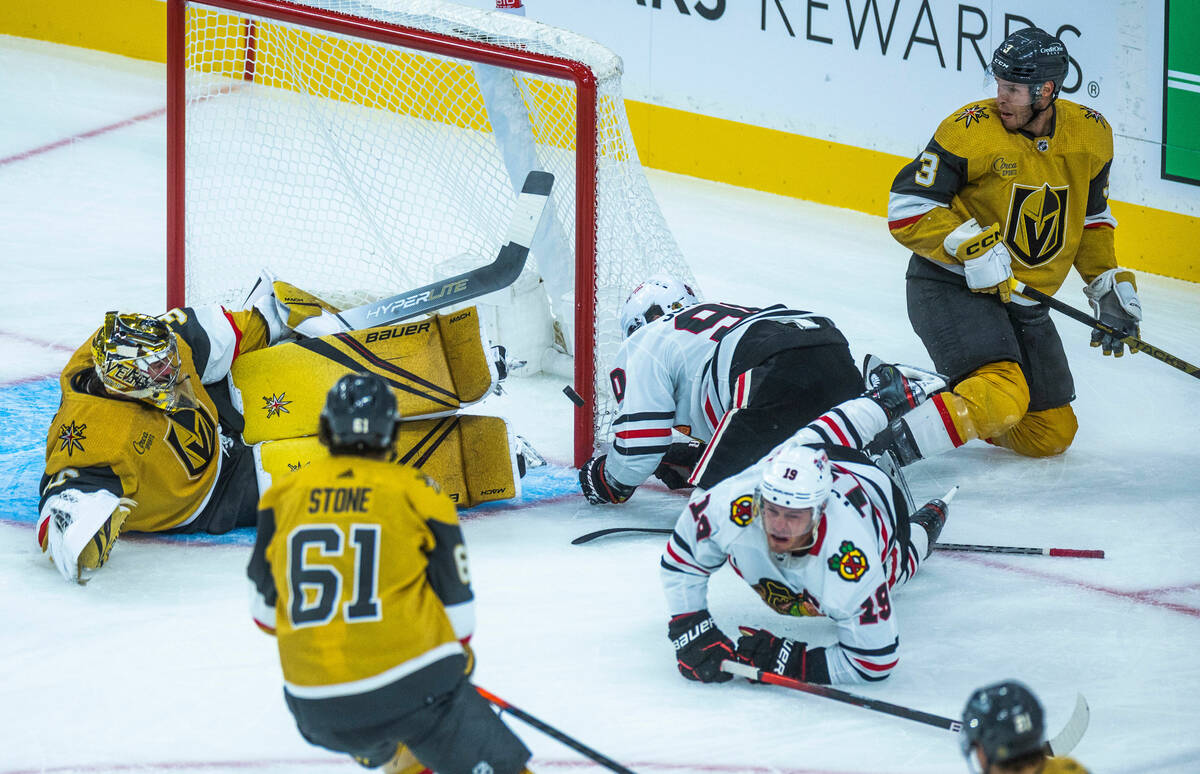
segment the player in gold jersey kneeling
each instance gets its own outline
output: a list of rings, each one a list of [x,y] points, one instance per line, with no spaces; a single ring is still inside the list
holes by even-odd
[[[247,571],[256,591],[252,614],[260,627],[277,637],[284,678],[284,697],[302,735],[313,744],[349,754],[368,768],[383,766],[388,774],[415,774],[427,766],[440,774],[465,774],[482,771],[511,774],[524,771],[531,753],[496,715],[467,679],[475,663],[468,643],[474,627],[474,602],[463,539],[454,505],[438,484],[419,470],[386,461],[398,418],[395,397],[382,377],[369,373],[343,376],[330,391],[320,417],[319,436],[331,454],[276,482],[260,499],[257,541]]]

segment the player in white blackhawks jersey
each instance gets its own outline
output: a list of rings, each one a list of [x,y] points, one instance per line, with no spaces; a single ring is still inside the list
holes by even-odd
[[[669,631],[681,673],[690,679],[716,683],[732,677],[719,669],[723,660],[740,660],[767,671],[814,683],[864,683],[886,679],[898,661],[898,624],[890,593],[914,574],[940,532],[946,517],[946,504],[936,500],[910,515],[899,486],[859,449],[880,430],[945,385],[940,378],[884,364],[874,371],[876,389],[836,406],[799,431],[755,465],[705,491],[694,492],[662,554],[661,574],[670,616]],[[766,630],[742,627],[737,647],[719,630],[707,609],[708,577],[727,562],[779,615],[826,616],[836,624],[837,643],[820,648],[778,637]]]
[[[627,301],[621,318],[625,337],[609,379],[618,407],[611,454],[595,456],[580,469],[581,489],[591,503],[622,502],[653,473],[674,489],[690,484],[704,489],[741,470],[829,407],[859,394],[863,385],[844,336],[828,318],[775,305],[763,309],[724,303],[701,303],[689,287],[673,278],[658,275],[638,286]],[[672,445],[672,431],[679,426],[694,443]]]

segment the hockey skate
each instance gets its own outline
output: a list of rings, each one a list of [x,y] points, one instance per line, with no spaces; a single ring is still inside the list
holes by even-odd
[[[928,536],[928,548],[926,552],[926,559],[929,556],[946,522],[949,511],[949,503],[959,488],[955,486],[942,498],[932,499],[911,515],[909,519],[910,524],[917,524],[924,528]]]

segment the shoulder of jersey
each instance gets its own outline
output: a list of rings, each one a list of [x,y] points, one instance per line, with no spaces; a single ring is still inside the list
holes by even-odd
[[[995,99],[986,99],[967,103],[954,111],[940,123],[935,134],[935,139],[943,148],[958,155],[967,156],[967,151],[979,144],[987,145],[989,137],[1004,133],[1005,130],[997,112]]]
[[[709,519],[718,543],[727,545],[737,538],[754,521],[753,504],[753,495],[758,476],[757,468],[753,467],[749,470],[725,480],[709,491],[710,503],[705,512]]]
[[[878,551],[875,536],[854,508],[840,496],[830,501],[826,517],[826,532],[819,558],[829,575],[854,586],[880,571]]]
[[[1106,118],[1097,110],[1091,107],[1066,100],[1059,99],[1057,103],[1058,109],[1064,120],[1080,126],[1080,131],[1090,137],[1111,137],[1112,129]]]

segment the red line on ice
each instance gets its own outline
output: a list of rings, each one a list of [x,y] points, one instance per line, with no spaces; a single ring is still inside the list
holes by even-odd
[[[91,138],[161,116],[166,113],[166,108],[162,107],[121,121],[67,137],[54,142],[0,159],[0,166],[25,160],[65,146],[77,141]]]

